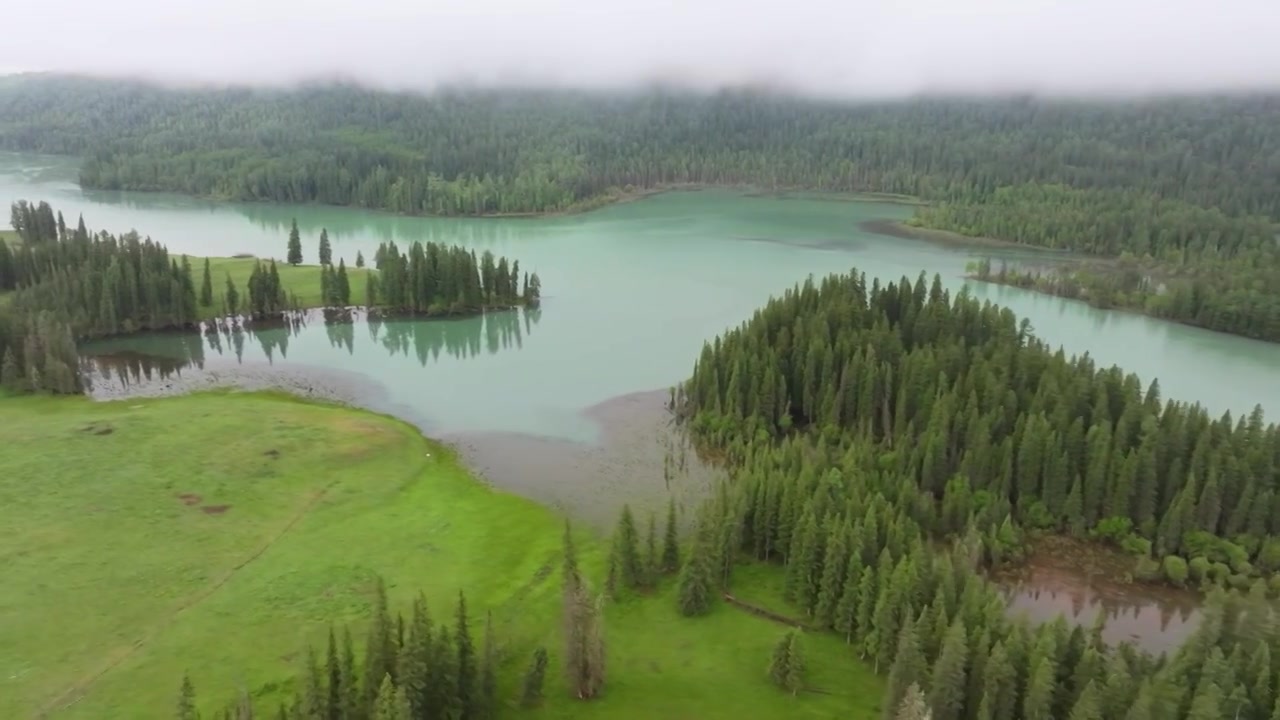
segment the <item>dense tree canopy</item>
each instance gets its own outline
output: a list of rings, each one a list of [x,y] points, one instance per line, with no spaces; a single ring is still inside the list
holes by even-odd
[[[470,214],[558,210],[598,198],[617,188],[682,183],[733,184],[904,193],[939,201],[987,195],[1004,186],[1029,182],[1058,183],[1080,188],[1135,189],[1236,215],[1280,216],[1280,99],[1273,97],[1220,97],[1152,100],[1134,103],[950,98],[854,103],[797,100],[789,96],[729,91],[710,96],[670,91],[609,94],[520,90],[446,91],[430,96],[391,93],[351,86],[320,86],[289,90],[210,89],[174,90],[141,83],[58,76],[15,76],[0,82],[5,117],[0,122],[0,147],[85,156],[82,182],[91,187],[177,191],[239,199],[352,205],[411,213]]]
[[[229,199],[348,205],[413,214],[470,215],[546,212],[589,207],[635,189],[704,184],[909,194],[936,203],[914,218],[918,225],[1097,255],[1151,258],[1137,273],[1071,266],[1043,276],[1019,274],[1016,284],[1252,337],[1280,340],[1280,309],[1272,289],[1280,278],[1280,251],[1273,222],[1280,219],[1280,96],[1164,98],[1125,102],[959,97],[887,102],[833,102],[746,91],[727,91],[710,95],[661,90],[614,94],[523,90],[445,91],[427,96],[332,84],[288,90],[168,89],[141,83],[62,76],[17,76],[0,80],[0,147],[82,155],[81,184],[95,188],[176,191]],[[47,237],[59,223],[51,213],[36,212],[19,222]],[[302,250],[295,240],[288,262],[301,263]]]
[[[1063,262],[1047,272],[1032,270],[993,272],[989,263],[979,268],[978,277],[1087,300],[1097,306],[1139,309],[1154,316],[1256,338],[1280,342],[1280,296],[1273,291],[1280,279],[1280,229],[1266,216],[1234,215],[1159,196],[1147,190],[1076,189],[1061,185],[1026,184],[1001,188],[988,196],[976,195],[920,209],[912,224],[1120,260],[1114,264]]]
[[[961,531],[974,513],[992,530],[1010,514],[1023,525],[1085,532],[1118,526],[1153,544],[1157,555],[1203,556],[1246,577],[1255,571],[1249,560],[1280,540],[1280,428],[1264,424],[1261,407],[1236,422],[1229,413],[1215,420],[1200,406],[1162,400],[1156,382],[1145,390],[1136,376],[1097,367],[1088,356],[1069,358],[1034,337],[1008,310],[943,291],[939,280],[866,285],[864,276],[854,274],[806,283],[771,303],[743,327],[706,346],[692,378],[684,387],[684,412],[693,416],[694,428],[741,454],[757,436],[776,437],[796,429],[814,432],[835,446],[878,453],[878,468],[902,477],[918,496],[919,523],[945,533]]]
[[[1278,717],[1276,651],[1280,649],[1280,626],[1259,570],[1274,571],[1280,555],[1274,524],[1280,433],[1256,412],[1247,418],[1211,420],[1201,408],[1162,400],[1155,384],[1144,392],[1135,377],[1052,352],[1008,311],[918,281],[868,286],[857,272],[805,284],[771,302],[748,322],[707,345],[690,380],[672,392],[672,405],[704,447],[723,459],[733,476],[704,507],[697,534],[716,567],[742,562],[742,555],[785,564],[785,592],[813,628],[835,632],[888,679],[883,717],[997,720],[1075,718],[1122,720]],[[1190,555],[1211,588],[1201,624],[1189,642],[1162,663],[1126,644],[1106,646],[1099,629],[1071,628],[1062,618],[1036,627],[1007,616],[1005,600],[976,568],[1015,556],[1028,526],[1118,542],[1150,564],[1152,551]],[[1215,579],[1246,590],[1247,594],[1213,587]]]

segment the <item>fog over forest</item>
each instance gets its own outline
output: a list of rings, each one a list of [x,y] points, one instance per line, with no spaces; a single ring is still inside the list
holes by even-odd
[[[523,84],[600,88],[662,82],[705,88],[729,84],[756,84],[838,96],[891,96],[927,92],[1036,92],[1052,94],[1135,94],[1211,90],[1276,89],[1280,84],[1280,6],[1273,0],[799,0],[785,3],[761,0],[369,0],[356,4],[340,0],[213,0],[199,4],[159,0],[48,0],[24,4],[8,15],[15,28],[0,45],[0,72],[59,71],[138,76],[169,82],[282,84],[305,80],[341,78],[391,88],[428,90],[440,84]]]

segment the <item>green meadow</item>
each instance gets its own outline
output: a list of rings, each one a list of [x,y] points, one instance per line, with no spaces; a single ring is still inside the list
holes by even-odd
[[[97,403],[83,398],[0,398],[0,625],[0,718],[170,718],[183,672],[189,673],[206,717],[244,691],[271,714],[301,669],[309,644],[322,654],[329,625],[348,625],[360,648],[378,577],[385,578],[395,612],[422,590],[437,621],[452,617],[458,591],[465,590],[477,635],[490,611],[502,660],[499,692],[506,716],[554,718],[870,718],[878,715],[882,683],[836,636],[807,634],[811,691],[793,697],[768,684],[765,667],[783,626],[720,602],[706,618],[686,619],[676,613],[672,578],[651,594],[623,597],[606,608],[608,675],[604,696],[589,703],[570,698],[556,665],[561,644],[559,562],[564,518],[533,502],[491,489],[464,469],[450,451],[397,420],[348,408],[310,403],[277,394],[209,393],[174,398]],[[751,602],[785,613],[779,568],[754,565],[738,569],[733,592]],[[517,709],[515,702],[530,653],[541,644],[552,654],[544,704],[535,710]],[[607,539],[577,531],[584,568],[597,583],[602,576]]]

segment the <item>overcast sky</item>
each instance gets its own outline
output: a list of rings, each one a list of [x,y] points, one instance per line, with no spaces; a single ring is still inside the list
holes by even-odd
[[[441,82],[526,83],[597,87],[665,80],[699,85],[769,83],[832,95],[891,95],[929,91],[1037,91],[1055,93],[1142,93],[1154,91],[1280,87],[1280,0],[533,0],[39,0],[19,3],[6,13],[8,31],[0,45],[0,71],[52,70],[137,75],[172,81],[279,83],[335,74],[386,86],[428,89]]]

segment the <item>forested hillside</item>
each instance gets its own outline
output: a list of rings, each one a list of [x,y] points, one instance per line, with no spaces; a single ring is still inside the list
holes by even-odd
[[[1255,338],[1280,341],[1280,295],[1273,290],[1280,285],[1280,228],[1262,215],[1233,215],[1162,196],[1147,190],[1109,190],[1029,183],[1001,188],[990,194],[958,198],[920,209],[910,223],[916,226],[945,229],[971,236],[995,238],[1104,258],[1120,258],[1120,263],[1064,263],[1051,271],[993,271],[989,264],[979,267],[977,277],[1086,300],[1097,306],[1137,309],[1158,317]]]
[[[999,187],[1029,182],[1060,183],[1079,188],[1136,189],[1235,215],[1280,216],[1280,97],[1221,97],[1157,100],[1128,103],[953,98],[874,103],[823,102],[742,92],[700,95],[661,91],[614,94],[508,90],[447,92],[428,97],[343,86],[318,86],[286,91],[236,89],[168,90],[133,82],[36,75],[0,80],[0,147],[86,156],[81,180],[89,187],[179,191],[238,199],[333,203],[413,213],[466,214],[559,210],[627,185],[648,188],[670,183],[708,183],[904,193],[935,201],[987,196]]]
[[[1202,408],[1163,400],[1154,382],[1144,390],[1137,377],[1053,352],[1008,311],[919,281],[870,286],[856,273],[809,282],[772,301],[748,322],[706,346],[690,380],[673,392],[672,404],[704,447],[722,456],[735,477],[706,507],[682,579],[682,610],[692,616],[707,612],[706,587],[726,587],[742,554],[786,564],[787,592],[812,625],[837,633],[889,678],[884,718],[925,716],[896,713],[903,703],[929,708],[935,720],[1043,720],[1270,719],[1278,716],[1275,655],[1280,639],[1270,598],[1280,589],[1258,576],[1279,570],[1280,428],[1265,424],[1260,410],[1245,418],[1210,418]],[[1055,622],[1034,629],[1006,617],[1004,601],[975,569],[1017,558],[1029,529],[1110,542],[1134,556],[1136,576],[1228,586],[1248,593],[1211,590],[1203,621],[1193,638],[1163,665],[1127,646],[1106,647],[1097,633]]]
[[[172,90],[135,82],[38,75],[0,78],[0,148],[81,155],[81,184],[92,188],[175,191],[235,200],[327,203],[414,214],[471,215],[539,213],[587,208],[638,191],[683,184],[746,185],[762,188],[908,194],[931,202],[913,221],[916,225],[1111,258],[1122,254],[1136,259],[1124,268],[1069,264],[1048,272],[987,277],[1257,339],[1280,340],[1280,300],[1272,290],[1280,279],[1280,96],[1196,97],[1104,102],[1003,98],[930,98],[889,102],[832,102],[734,90],[708,95],[656,90],[616,94],[508,89],[447,91],[423,97],[334,84],[285,90],[217,89]]]

